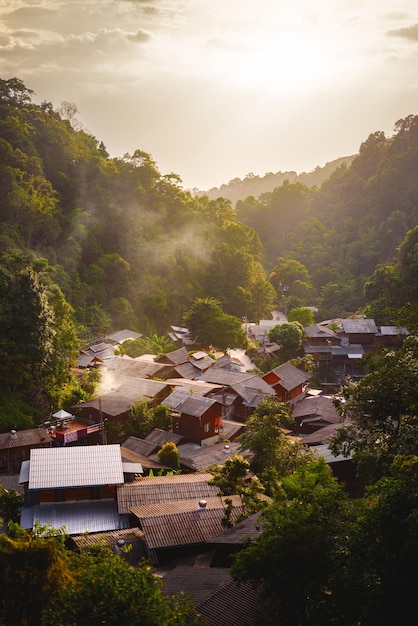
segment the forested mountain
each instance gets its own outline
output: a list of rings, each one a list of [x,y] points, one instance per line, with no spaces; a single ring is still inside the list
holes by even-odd
[[[32,92],[18,79],[0,80],[0,180],[2,191],[0,210],[0,252],[22,250],[31,251],[36,258],[44,258],[53,280],[74,308],[77,321],[87,326],[96,326],[100,330],[128,327],[145,333],[165,331],[170,324],[179,324],[186,309],[197,296],[216,296],[226,313],[257,319],[270,312],[274,293],[261,265],[262,249],[257,235],[252,229],[238,222],[230,202],[223,199],[212,201],[206,197],[194,198],[182,188],[180,178],[174,174],[162,175],[150,155],[140,150],[119,159],[110,158],[103,144],[82,129],[74,116],[74,108],[67,103],[58,114],[47,101],[38,106],[32,102]]]
[[[341,315],[365,306],[364,284],[378,265],[393,262],[398,248],[409,230],[414,228],[418,222],[418,117],[411,115],[396,123],[394,135],[388,138],[381,132],[374,132],[360,147],[359,154],[348,168],[344,165],[337,169],[319,189],[309,188],[301,183],[286,181],[272,192],[263,194],[257,198],[250,196],[236,205],[238,219],[256,230],[263,245],[265,268],[277,275],[277,259],[297,259],[307,271],[303,281],[309,285],[312,298],[319,297],[320,307],[325,315]],[[288,284],[287,280],[275,277],[272,282],[277,286]]]
[[[296,171],[288,171],[284,172],[280,171],[274,173],[269,172],[261,176],[249,173],[242,179],[238,177],[233,179],[219,187],[215,187],[205,192],[193,191],[199,195],[206,194],[211,199],[215,199],[221,196],[227,198],[235,205],[238,200],[243,200],[249,196],[253,196],[257,197],[264,193],[272,192],[276,187],[280,186],[287,180],[292,183],[301,182],[309,187],[320,186],[335,170],[342,165],[350,166],[356,155],[352,156],[342,157],[327,163],[324,167],[317,166],[312,172],[304,172],[297,174]]]

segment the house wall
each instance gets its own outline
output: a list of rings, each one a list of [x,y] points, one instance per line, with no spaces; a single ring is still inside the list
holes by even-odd
[[[183,413],[173,418],[173,432],[181,435],[189,441],[201,444],[204,441],[214,437],[218,437],[219,433],[219,429],[222,422],[221,406],[216,404],[208,409],[204,415],[200,417],[191,416]]]
[[[113,498],[115,494],[110,486],[101,486],[97,487],[70,488],[62,489],[38,490],[32,492],[32,501],[36,500],[38,503],[59,502],[64,502],[84,500],[95,500],[100,499]]]

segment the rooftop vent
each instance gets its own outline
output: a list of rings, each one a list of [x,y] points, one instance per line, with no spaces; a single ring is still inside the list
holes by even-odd
[[[207,505],[207,501],[202,499],[202,500],[199,501],[199,508],[201,509],[205,509]]]
[[[17,439],[17,434],[16,430],[11,430],[9,435],[10,439]]]
[[[223,449],[224,453],[229,453],[230,451],[230,446],[227,444],[225,444]]]

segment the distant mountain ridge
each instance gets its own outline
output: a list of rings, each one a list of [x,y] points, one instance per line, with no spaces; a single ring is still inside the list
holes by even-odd
[[[286,179],[291,183],[301,182],[305,184],[309,187],[318,187],[337,169],[342,165],[349,167],[357,155],[342,157],[327,163],[323,167],[317,166],[312,172],[303,172],[298,175],[296,171],[278,172],[275,173],[269,172],[263,176],[255,175],[251,173],[247,174],[244,179],[236,178],[232,179],[227,183],[223,184],[219,187],[214,187],[207,191],[199,191],[198,195],[207,195],[209,199],[214,200],[220,197],[227,198],[234,204],[239,200],[243,200],[249,196],[254,196],[257,198],[264,193],[271,192],[277,187],[281,186]]]

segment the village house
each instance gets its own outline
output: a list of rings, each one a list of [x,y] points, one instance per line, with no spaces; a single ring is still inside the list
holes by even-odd
[[[22,462],[29,459],[31,449],[51,447],[51,438],[47,427],[43,425],[39,427],[20,431],[12,430],[9,432],[0,434],[0,472],[10,474],[19,472]]]
[[[218,401],[227,408],[223,417],[226,418],[245,422],[248,417],[261,401],[267,397],[276,395],[274,389],[261,377],[256,374],[249,372],[239,372],[211,367],[201,376],[201,380],[209,383],[221,385],[221,389],[210,396]]]
[[[123,527],[123,518],[118,514],[115,487],[124,483],[124,472],[128,474],[137,469],[128,464],[124,466],[119,445],[74,446],[34,449],[30,450],[30,459],[22,463],[19,482],[24,485],[24,506],[21,513],[21,527],[31,529],[36,524],[49,525],[57,529],[64,527],[69,535],[85,532],[98,532],[118,529]]]
[[[173,392],[164,400],[164,404],[170,408],[171,412],[173,432],[179,435],[185,439],[203,445],[209,445],[219,440],[222,427],[222,415],[223,409],[222,405],[218,400],[203,396],[197,395],[185,390],[178,389]]]
[[[276,396],[279,400],[287,404],[293,408],[297,402],[301,400],[305,397],[307,390],[307,383],[312,376],[297,368],[291,362],[286,362],[267,373],[263,376],[263,380],[273,388]]]

